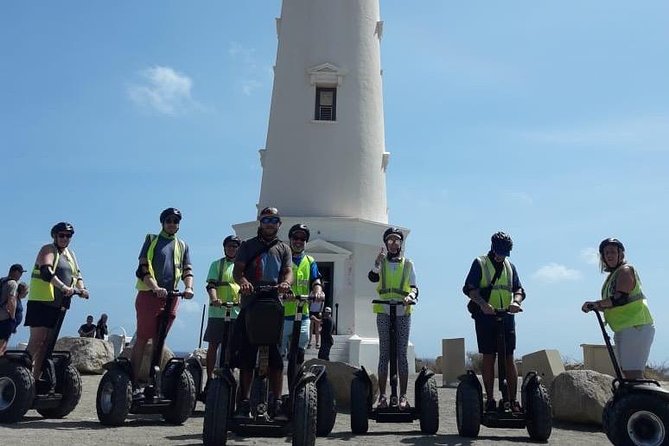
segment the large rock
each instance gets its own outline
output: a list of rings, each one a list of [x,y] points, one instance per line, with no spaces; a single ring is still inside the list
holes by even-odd
[[[149,376],[149,370],[151,362],[151,358],[153,351],[152,341],[148,341],[145,349],[139,374],[137,378],[141,382],[148,382]],[[171,350],[166,345],[163,348],[160,364],[161,370],[163,370],[168,361],[175,356]],[[123,350],[120,356],[131,359],[132,347],[128,347]]]
[[[590,370],[571,370],[559,374],[553,381],[550,388],[550,393],[554,418],[561,421],[585,424],[593,424],[600,425],[604,406],[612,394],[611,384],[613,379],[611,376]]]
[[[206,367],[207,349],[205,348],[197,348],[191,353],[190,357],[195,357],[203,367]]]
[[[326,361],[318,359],[311,359],[305,362],[305,365],[316,364],[321,364],[326,366],[327,370],[328,378],[333,388],[335,394],[337,409],[341,411],[346,411],[350,410],[350,388],[354,373],[360,369],[349,364],[341,362]],[[373,401],[375,401],[378,394],[378,379],[375,374],[370,374],[370,378],[372,382]]]
[[[100,339],[81,337],[61,337],[56,343],[55,350],[68,351],[72,354],[72,363],[77,370],[82,373],[101,374],[105,371],[102,367],[104,364],[114,359],[114,351],[111,343]]]

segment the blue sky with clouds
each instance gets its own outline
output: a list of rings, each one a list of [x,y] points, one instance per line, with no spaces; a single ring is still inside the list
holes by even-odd
[[[594,318],[578,311],[583,300],[597,297],[603,278],[593,257],[599,240],[612,234],[625,241],[629,260],[637,266],[658,328],[650,360],[659,363],[669,360],[669,305],[662,294],[668,268],[662,259],[666,234],[669,152],[669,27],[669,4],[659,1],[463,2],[382,0],[384,93],[387,150],[392,154],[387,177],[390,222],[413,229],[406,249],[416,264],[421,295],[411,336],[419,356],[437,356],[441,338],[466,337],[467,350],[475,350],[474,330],[460,288],[473,258],[487,251],[490,234],[500,229],[509,232],[516,242],[512,257],[529,296],[518,320],[518,354],[555,347],[565,356],[581,360],[580,343],[601,343]],[[220,255],[220,242],[236,223],[253,219],[261,174],[257,150],[265,144],[276,49],[274,18],[280,14],[280,0],[248,0],[232,5],[228,2],[1,2],[0,7],[0,140],[5,241],[0,252],[0,268],[17,261],[31,265],[40,246],[47,242],[50,225],[64,219],[75,223],[77,233],[73,242],[93,296],[89,302],[76,302],[63,330],[73,335],[87,314],[110,313],[110,326],[134,327],[134,270],[143,235],[158,230],[157,214],[169,204],[181,208],[185,216],[180,234],[190,243],[200,289],[194,301],[185,303],[168,342],[177,350],[190,350],[197,342],[201,307],[207,301],[202,285],[209,263]],[[27,340],[27,329],[21,328],[15,340]]]

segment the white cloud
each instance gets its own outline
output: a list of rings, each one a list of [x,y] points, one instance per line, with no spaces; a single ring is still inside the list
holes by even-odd
[[[556,263],[551,263],[541,267],[532,276],[533,278],[541,282],[552,283],[563,281],[574,281],[580,279],[582,276],[581,272]]]
[[[138,106],[172,116],[184,113],[194,108],[199,108],[199,104],[191,97],[192,81],[187,75],[180,73],[169,67],[161,66],[156,66],[142,70],[140,74],[144,80],[144,84],[132,85],[128,88],[128,94],[131,100]]]
[[[506,192],[504,195],[506,199],[514,203],[518,204],[532,206],[534,201],[532,197],[529,193],[523,192]]]
[[[593,265],[599,265],[599,254],[597,249],[590,247],[581,250],[580,255],[583,260],[587,263]]]

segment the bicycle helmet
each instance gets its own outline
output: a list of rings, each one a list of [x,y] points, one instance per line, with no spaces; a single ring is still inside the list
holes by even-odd
[[[306,225],[302,224],[295,224],[290,228],[288,236],[289,236],[289,239],[292,239],[294,234],[297,232],[304,232],[306,236],[306,240],[304,241],[308,242],[310,237],[310,231]]]
[[[511,237],[507,234],[500,231],[492,235],[491,240],[491,250],[495,253],[501,256],[509,256],[511,251],[513,247],[513,243]]]
[[[401,230],[395,227],[390,227],[384,232],[383,237],[383,241],[386,242],[388,238],[392,235],[395,235],[399,237],[402,242],[404,240],[404,236]]]
[[[56,234],[60,232],[69,232],[73,235],[75,233],[73,225],[67,222],[60,222],[58,223],[52,227],[51,232],[51,237],[56,237]]]
[[[602,241],[599,245],[599,251],[600,255],[603,255],[604,248],[609,245],[614,245],[618,247],[618,248],[621,252],[625,252],[625,250],[624,246],[621,241],[615,238],[607,238]]]
[[[227,244],[232,243],[236,243],[238,247],[239,246],[241,245],[241,239],[238,237],[234,235],[229,235],[224,239],[223,244],[224,248]]]
[[[182,215],[180,211],[176,208],[171,207],[162,211],[160,215],[160,223],[163,224],[166,220],[168,217],[173,216],[177,217],[178,221],[182,220]]]

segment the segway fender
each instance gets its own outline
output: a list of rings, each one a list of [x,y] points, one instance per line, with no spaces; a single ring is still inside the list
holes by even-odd
[[[459,381],[468,383],[470,385],[474,386],[477,390],[480,400],[484,399],[483,398],[483,390],[480,382],[478,378],[473,370],[467,370],[466,374],[460,375],[458,378]],[[483,407],[481,404],[481,418],[483,415]]]
[[[130,377],[131,382],[134,382],[134,378],[133,371],[131,363],[128,358],[122,357],[118,357],[112,361],[108,362],[101,367],[108,371],[115,369],[119,369],[128,376]]]
[[[421,390],[423,386],[427,383],[428,379],[435,375],[435,373],[427,367],[423,366],[420,371],[418,376],[415,382],[414,396],[415,406],[415,412],[416,414],[420,413],[421,405]]]
[[[542,378],[534,371],[529,371],[525,376],[522,383],[521,388],[521,399],[522,407],[527,407],[528,402],[527,399],[527,395],[541,384]]]
[[[26,350],[7,350],[2,358],[19,364],[32,371],[33,362],[31,354]]]
[[[367,402],[367,406],[371,409],[373,402],[373,388],[371,380],[368,373],[364,367],[365,366],[361,366],[359,371],[354,372],[354,376],[358,377],[365,381],[368,389],[370,390],[368,395]]]
[[[228,367],[224,367],[222,368],[214,369],[213,373],[215,378],[223,379],[233,390],[236,386],[236,381],[231,369]]]

